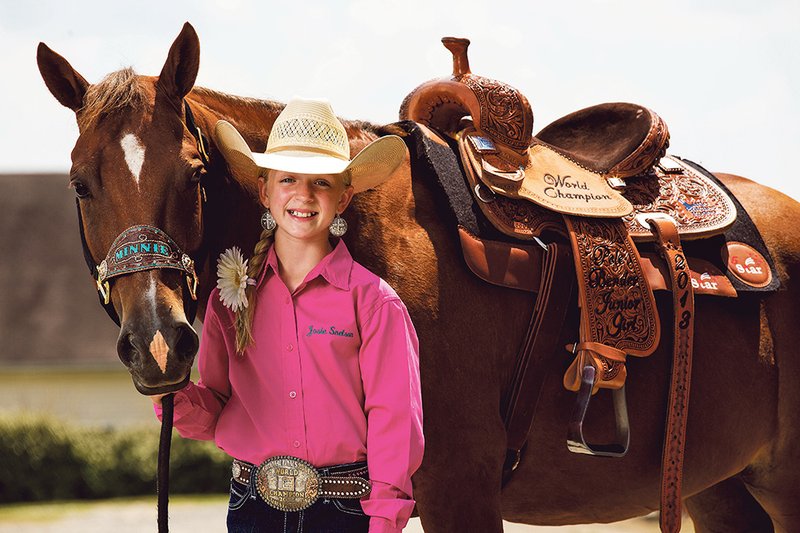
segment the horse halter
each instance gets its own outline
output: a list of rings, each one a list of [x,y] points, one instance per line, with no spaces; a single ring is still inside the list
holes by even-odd
[[[190,323],[194,321],[197,310],[197,289],[198,279],[195,270],[195,261],[165,232],[157,227],[146,225],[134,225],[124,230],[113,242],[107,254],[100,264],[96,264],[90,252],[86,241],[79,199],[76,197],[76,203],[81,241],[85,260],[97,287],[101,304],[109,316],[120,327],[120,319],[110,300],[110,279],[135,272],[167,268],[182,271],[191,299],[184,302],[184,311]],[[185,125],[196,139],[198,152],[204,165],[208,166],[209,160],[206,149],[208,142],[201,130],[196,124],[188,102],[184,101],[185,117]],[[198,254],[198,260],[204,261],[206,251],[202,244]],[[206,201],[205,188],[201,180],[200,187],[202,202]]]

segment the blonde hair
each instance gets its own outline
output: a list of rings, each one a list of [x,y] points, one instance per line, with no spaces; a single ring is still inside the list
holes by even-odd
[[[256,289],[256,285],[248,285],[245,290],[245,294],[249,305],[236,312],[235,326],[236,332],[236,343],[237,353],[243,354],[246,348],[254,343],[254,339],[252,333],[252,327],[255,307],[256,303],[255,299]],[[248,264],[247,276],[256,280],[260,273],[267,255],[267,252],[272,241],[272,233],[265,230],[261,234],[259,241],[255,244],[253,255]]]
[[[235,313],[236,317],[235,321],[237,353],[243,354],[246,348],[255,343],[252,333],[252,327],[255,308],[256,304],[255,299],[256,285],[248,285],[244,291],[249,304]],[[255,244],[253,255],[248,264],[247,276],[255,280],[261,272],[269,248],[272,243],[272,237],[273,233],[263,229],[259,241]],[[350,171],[340,174],[346,187],[351,185]],[[262,179],[267,180],[272,171],[268,170],[261,175]]]

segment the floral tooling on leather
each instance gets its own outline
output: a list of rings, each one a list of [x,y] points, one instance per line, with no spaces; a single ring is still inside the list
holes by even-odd
[[[621,221],[606,219],[592,219],[564,216],[569,230],[578,276],[581,311],[581,342],[590,341],[600,343],[633,355],[643,356],[650,355],[657,347],[660,335],[660,326],[653,294],[644,276],[637,252]],[[610,360],[598,354],[591,353],[602,373],[601,380],[612,381],[624,367],[624,363]]]
[[[736,207],[723,190],[709,179],[694,170],[687,164],[674,157],[665,157],[654,168],[654,173],[628,179],[623,194],[634,205],[634,212],[624,217],[629,232],[634,240],[641,241],[655,240],[653,235],[641,216],[636,214],[658,212],[667,214],[675,220],[682,240],[687,240],[710,236],[722,232],[736,220]]]

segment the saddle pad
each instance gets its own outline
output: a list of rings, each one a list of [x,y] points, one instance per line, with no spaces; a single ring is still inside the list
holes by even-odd
[[[633,204],[634,212],[624,217],[631,237],[637,242],[656,240],[645,221],[647,213],[665,213],[675,220],[682,241],[704,238],[721,233],[732,225],[736,218],[736,207],[728,194],[719,187],[710,179],[697,171],[677,157],[664,156],[652,173],[628,179],[623,194]]]
[[[722,182],[702,166],[688,159],[681,159],[682,163],[713,181],[716,186],[723,190],[734,205],[736,210],[736,220],[722,235],[711,238],[707,243],[703,240],[687,242],[684,248],[689,255],[706,259],[722,270],[726,272],[730,281],[737,292],[773,292],[781,288],[780,279],[773,273],[777,272],[774,262],[757,228],[747,212],[736,197],[725,186]],[[770,272],[769,281],[766,285],[760,283],[754,284],[746,283],[731,272],[735,267],[729,249],[738,247],[735,243],[744,243],[759,255],[755,256],[758,263],[762,258]]]

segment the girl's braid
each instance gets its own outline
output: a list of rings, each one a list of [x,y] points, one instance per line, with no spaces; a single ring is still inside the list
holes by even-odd
[[[255,299],[256,289],[256,285],[248,285],[245,290],[248,306],[239,310],[236,314],[236,337],[237,353],[242,354],[247,347],[254,343],[252,332],[252,327],[254,312],[256,304]],[[261,234],[260,239],[255,245],[253,255],[249,262],[247,274],[248,278],[257,279],[266,258],[268,250],[272,240],[272,233],[265,230]]]

